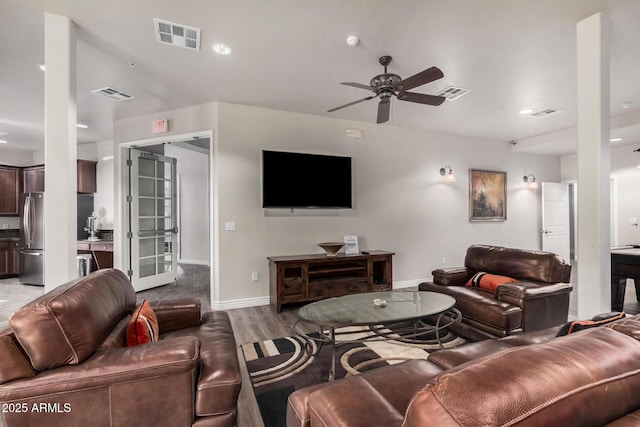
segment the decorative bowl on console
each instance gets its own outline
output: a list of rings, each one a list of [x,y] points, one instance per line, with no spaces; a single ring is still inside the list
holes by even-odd
[[[344,243],[340,242],[324,242],[317,245],[320,246],[326,252],[328,257],[333,257],[337,256],[338,251],[344,246]]]

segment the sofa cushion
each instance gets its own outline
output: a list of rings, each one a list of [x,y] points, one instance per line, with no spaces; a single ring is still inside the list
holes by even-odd
[[[105,339],[116,324],[122,317],[130,313],[135,306],[136,298],[133,288],[126,275],[117,269],[102,269],[84,277],[60,286],[32,301],[15,312],[9,320],[16,337],[29,357],[34,369],[41,371],[68,364],[79,364],[91,355]]]
[[[126,336],[127,346],[132,346],[154,342],[159,339],[159,334],[158,321],[152,308],[147,300],[145,300],[135,308],[128,323]]]
[[[550,283],[569,282],[571,267],[562,258],[555,254],[547,252],[483,245],[473,245],[468,248],[465,259],[465,267],[475,272],[482,271],[513,277],[519,280],[526,280]]]
[[[640,393],[636,393],[640,376],[640,344],[632,338],[606,328],[595,328],[573,335],[551,340],[547,343],[513,348],[494,355],[459,366],[428,381],[415,395],[406,413],[404,427],[432,425],[444,426],[475,425],[514,425],[520,423],[528,425],[603,425],[626,414],[631,409],[640,407]],[[597,405],[597,410],[582,410],[586,405]],[[468,404],[478,401],[478,396],[482,396],[482,406]]]
[[[495,291],[498,286],[503,284],[516,282],[516,279],[506,276],[492,274],[484,272],[478,272],[472,276],[466,284],[466,286],[480,288],[491,291]]]
[[[467,344],[454,348],[441,350],[434,352],[429,355],[428,360],[444,369],[450,369],[454,367],[473,360],[511,348],[512,346],[499,340],[485,340]]]

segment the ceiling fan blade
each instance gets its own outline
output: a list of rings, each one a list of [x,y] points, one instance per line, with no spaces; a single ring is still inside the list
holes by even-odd
[[[370,86],[353,82],[342,82],[341,84],[349,86],[363,89],[373,91],[373,88]]]
[[[411,89],[416,87],[444,77],[443,72],[439,68],[435,67],[431,67],[403,80],[397,85],[397,90],[404,92]]]
[[[400,100],[436,106],[440,105],[444,102],[446,98],[441,96],[431,95],[412,92],[402,92],[397,94],[397,98]]]
[[[327,110],[327,112],[331,112],[360,103],[374,98],[378,95],[372,95],[346,104]]]
[[[386,122],[389,120],[390,110],[390,98],[385,98],[385,99],[380,100],[378,109],[377,122],[378,124]]]

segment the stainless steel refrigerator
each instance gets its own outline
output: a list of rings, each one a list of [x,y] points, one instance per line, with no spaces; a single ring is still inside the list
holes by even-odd
[[[24,283],[44,286],[44,192],[33,192],[31,193],[25,193],[20,195],[20,243],[21,247],[20,256],[20,281]]]

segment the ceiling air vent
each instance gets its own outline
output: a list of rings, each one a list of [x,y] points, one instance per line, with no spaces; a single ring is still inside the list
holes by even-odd
[[[446,100],[452,101],[457,99],[465,95],[471,91],[471,89],[467,89],[459,87],[452,86],[448,86],[436,94],[437,96],[441,96],[446,98]]]
[[[551,109],[547,109],[531,113],[531,114],[528,115],[532,117],[538,117],[536,118],[559,114],[563,112],[561,110],[553,109],[549,108]]]
[[[135,98],[134,96],[121,91],[112,87],[106,87],[90,91],[99,95],[105,96],[114,100],[118,101],[122,101],[131,99]]]
[[[160,43],[169,44],[178,47],[196,50],[200,50],[200,29],[157,19],[154,19],[154,23],[157,41]]]

